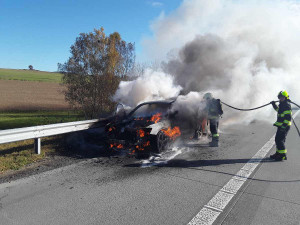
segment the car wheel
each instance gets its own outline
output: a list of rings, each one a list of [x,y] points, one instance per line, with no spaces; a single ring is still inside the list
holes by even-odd
[[[159,131],[157,134],[156,139],[157,148],[157,152],[160,153],[167,149],[169,145],[169,141],[170,141],[168,136],[165,135],[163,131]]]

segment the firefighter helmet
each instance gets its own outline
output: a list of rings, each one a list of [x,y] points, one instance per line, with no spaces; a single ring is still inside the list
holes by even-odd
[[[213,97],[214,96],[210,93],[205,93],[203,97],[203,99],[208,100],[212,99]]]
[[[289,99],[289,97],[288,92],[284,90],[285,91],[280,91],[278,95],[278,98],[284,97],[288,99]]]

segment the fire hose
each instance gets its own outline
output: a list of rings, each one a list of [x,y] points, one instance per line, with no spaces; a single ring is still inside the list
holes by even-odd
[[[241,111],[250,111],[259,109],[267,106],[273,103],[271,103],[271,102],[261,106],[255,108],[245,109],[237,108],[227,104],[222,101],[221,102],[221,103],[233,109]],[[300,131],[297,126],[292,116],[293,125],[294,124],[300,138]],[[299,105],[295,103],[290,100],[287,100],[296,106],[300,109],[300,106]],[[273,101],[276,102],[280,102],[278,101]]]

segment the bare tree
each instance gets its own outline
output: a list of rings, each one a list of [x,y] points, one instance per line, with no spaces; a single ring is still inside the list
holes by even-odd
[[[95,29],[94,32],[86,33],[82,33],[77,37],[75,42],[71,47],[71,56],[65,64],[58,64],[58,70],[64,74],[63,79],[63,84],[66,88],[65,93],[66,100],[75,108],[82,110],[85,114],[85,118],[95,118],[101,113],[111,111],[116,104],[110,99],[118,87],[119,83],[122,79],[126,79],[128,72],[132,70],[135,60],[134,44],[128,43],[121,39],[120,34],[116,32],[106,36],[102,27],[100,30]]]
[[[135,63],[132,69],[129,73],[129,79],[132,80],[137,78],[138,77],[142,76],[144,74],[147,67],[147,64],[146,63],[142,63],[136,62],[138,63]]]
[[[132,68],[133,69],[129,72],[129,76],[128,79],[132,80],[143,75],[147,69],[150,69],[154,71],[160,71],[162,70],[162,66],[161,62],[157,61],[152,61],[150,62],[136,62]]]

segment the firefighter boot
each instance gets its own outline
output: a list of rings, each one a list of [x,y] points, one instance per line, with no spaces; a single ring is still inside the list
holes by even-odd
[[[280,153],[276,152],[276,153],[270,156],[270,158],[275,160],[276,161],[288,160],[287,159],[287,155],[284,153]]]
[[[270,155],[271,160],[272,159],[275,159],[279,153],[275,152],[275,154]]]
[[[285,153],[281,153],[280,155],[280,153],[275,157],[275,161],[278,161],[287,160],[287,157]]]
[[[218,147],[218,140],[219,142],[218,138],[214,137],[213,137],[211,142],[209,142],[209,146],[212,147]]]

